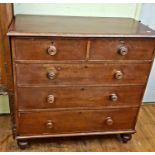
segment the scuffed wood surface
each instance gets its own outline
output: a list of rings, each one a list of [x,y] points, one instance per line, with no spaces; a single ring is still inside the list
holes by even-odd
[[[133,19],[129,18],[116,18],[109,17],[111,18],[95,17],[90,17],[58,16],[53,16],[33,15],[16,15],[16,16],[12,24],[8,33],[8,35],[13,36],[56,36],[83,37],[121,37],[125,36],[132,37],[155,37],[155,31],[154,31],[141,23]]]
[[[144,105],[146,106],[142,106],[138,120],[136,128],[138,132],[134,134],[132,140],[130,141],[126,144],[121,143],[117,140],[115,136],[111,135],[104,136],[100,136],[78,137],[58,138],[44,139],[38,140],[40,139],[38,139],[31,141],[31,148],[29,148],[23,151],[36,151],[63,152],[68,152],[73,151],[78,152],[85,151],[95,152],[110,151],[114,152],[115,151],[121,151],[127,152],[140,151],[144,152],[147,151],[151,152],[155,151],[155,146],[154,148],[155,142],[155,137],[154,133],[155,129],[155,119],[154,115],[155,111],[155,105]],[[10,117],[8,116],[0,116],[0,126],[1,124],[0,133],[0,151],[21,151],[16,144],[11,135],[10,122]]]

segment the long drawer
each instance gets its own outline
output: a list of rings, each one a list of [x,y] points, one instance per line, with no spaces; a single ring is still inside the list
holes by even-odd
[[[114,84],[145,84],[150,67],[150,66],[149,62],[145,64],[16,64],[16,70],[17,84],[32,84],[39,85],[43,84],[50,85],[102,85],[107,84],[105,85]]]
[[[143,93],[144,86],[134,86],[112,87],[83,87],[77,86],[75,87],[71,86],[69,87],[29,87],[17,88],[17,92],[19,109],[22,110],[43,109],[67,108],[80,108],[85,107],[89,108],[100,107],[108,107],[106,108],[113,107],[117,108],[120,107],[130,107],[135,106],[136,108],[140,104]]]
[[[87,40],[82,38],[38,38],[13,38],[14,51],[14,56],[16,60],[51,60],[56,61],[63,60],[85,60],[87,48]]]
[[[39,135],[69,133],[89,132],[102,131],[120,131],[134,129],[135,122],[138,109],[130,108],[126,109],[122,108],[124,109],[100,110],[89,110],[61,111],[55,111],[49,112],[51,111],[43,112],[27,112],[19,113],[19,118],[18,131],[19,135]]]
[[[153,59],[153,55],[155,46],[154,40],[153,39],[143,38],[104,38],[100,39],[91,39],[90,54],[90,60],[145,60],[149,60]]]

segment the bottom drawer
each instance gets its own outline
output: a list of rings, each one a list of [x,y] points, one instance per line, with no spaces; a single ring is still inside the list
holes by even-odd
[[[39,135],[69,133],[74,133],[89,132],[102,131],[100,132],[109,131],[114,131],[127,130],[134,129],[135,123],[136,118],[138,109],[134,108],[122,108],[122,109],[100,110],[84,110],[64,111],[32,112],[23,112],[19,113],[19,115],[18,134],[21,136],[26,135]]]

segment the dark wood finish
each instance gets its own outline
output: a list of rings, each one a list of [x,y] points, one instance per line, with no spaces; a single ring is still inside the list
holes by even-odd
[[[89,132],[105,131],[130,130],[134,129],[134,126],[135,118],[137,114],[137,109],[128,108],[126,109],[104,110],[80,110],[64,111],[42,112],[24,113],[19,113],[19,126],[18,131],[19,135],[27,135],[25,136],[34,135],[43,135],[59,133],[74,133],[90,131]],[[113,124],[107,122],[108,117],[112,118]],[[53,124],[51,128],[48,124],[50,120]],[[37,124],[36,122],[37,119]]]
[[[148,64],[16,64],[17,80],[17,84],[20,85],[74,85],[107,85],[112,84],[110,85],[129,84],[138,84],[142,85],[145,84],[150,66],[149,62]],[[122,77],[121,79],[117,79],[117,75],[118,71],[122,72]]]
[[[112,18],[94,17],[90,17],[58,16],[50,16],[28,15],[17,15],[8,33],[8,35],[13,36],[56,36],[67,37],[65,36],[72,37],[155,37],[155,32],[141,23],[130,18]]]
[[[33,152],[37,151],[38,152],[88,152],[155,152],[154,142],[155,136],[154,132],[155,130],[155,116],[154,118],[155,110],[155,105],[150,103],[146,104],[141,107],[138,119],[136,126],[137,133],[132,135],[132,140],[128,143],[127,144],[121,143],[120,137],[117,141],[117,136],[115,135],[104,135],[85,136],[87,135],[85,134],[81,134],[81,136],[76,137],[55,138],[41,139],[37,139],[29,140],[30,144],[31,147],[30,147],[23,151]],[[11,135],[10,122],[10,116],[5,115],[1,115],[0,118],[0,124],[2,124],[1,128],[0,129],[0,151],[3,152],[21,152],[24,150],[20,150],[13,139]]]
[[[10,110],[11,119],[12,123],[11,124],[14,138],[16,133],[15,128],[15,114],[14,95],[13,79],[12,66],[12,55],[10,47],[10,39],[7,35],[7,32],[13,18],[13,7],[12,3],[0,3],[0,92],[2,95],[5,94],[9,94],[9,98]]]
[[[137,39],[139,38],[105,38],[101,39],[93,39],[91,40],[90,53],[90,60],[150,60],[153,58],[154,50],[154,39],[143,38]],[[124,47],[126,51],[123,54],[123,47]]]
[[[120,137],[123,143],[127,143],[130,139],[131,141],[132,135],[130,134],[120,134]]]
[[[93,108],[104,107],[109,108],[129,107],[133,106],[134,107],[138,107],[141,101],[142,96],[144,87],[142,86],[135,86],[113,87],[82,87],[76,86],[78,87],[69,86],[71,87],[48,87],[50,88],[42,87],[27,87],[17,88],[17,92],[19,109],[22,110],[42,109],[69,108]],[[113,100],[111,95],[113,94],[117,95],[117,100]],[[54,95],[54,100],[52,96],[51,98],[51,102],[49,102],[49,95]]]
[[[24,140],[17,140],[17,143],[20,149],[24,149],[28,148],[29,144],[27,140],[26,139]]]
[[[12,23],[8,33],[10,37],[13,57],[12,59],[14,72],[14,91],[15,105],[12,107],[15,109],[14,122],[14,126],[15,136],[17,140],[23,140],[33,138],[41,138],[69,136],[99,135],[110,134],[121,134],[120,138],[123,142],[127,142],[131,138],[131,134],[135,133],[135,127],[142,97],[147,81],[154,56],[155,42],[155,32],[142,24],[132,19],[124,18],[106,18],[84,17],[70,17],[18,15]],[[25,140],[20,146],[25,146]]]
[[[18,140],[29,139],[33,139],[48,138],[52,138],[50,139],[55,138],[61,137],[65,138],[70,137],[87,136],[99,136],[108,135],[112,134],[117,136],[117,139],[119,135],[123,133],[126,134],[124,133],[128,134],[132,134],[136,133],[136,132],[135,128],[133,131],[133,129],[131,130],[126,130],[110,131],[96,132],[92,131],[94,132],[84,132],[74,133],[76,132],[70,133],[52,134],[37,135],[27,136],[18,136],[17,134],[16,139]]]
[[[15,56],[14,56],[16,60],[85,60],[87,45],[87,40],[80,38],[82,39],[74,38],[75,39],[69,38],[16,38],[12,41],[15,43],[13,43],[15,47]],[[50,55],[50,50],[52,53],[53,48],[55,48],[55,54]]]
[[[6,3],[4,4],[0,4],[0,87],[4,88],[4,91],[7,91],[7,89],[12,89],[12,70],[11,57],[10,48],[9,37],[7,35],[8,28],[11,23],[13,17],[13,13],[12,4],[10,3]]]
[[[16,60],[55,60],[53,61],[60,60],[62,61],[67,60],[86,60],[87,39],[74,38],[45,38],[47,39],[39,38],[18,38],[18,37],[13,39],[15,51],[15,56],[14,56]],[[149,39],[144,38],[140,40],[136,38],[129,39],[125,38],[113,39],[114,38],[110,38],[106,39],[91,39],[90,48],[90,60],[143,60],[145,56],[145,60],[151,60],[153,56],[154,46],[154,41],[153,39],[147,40]],[[124,45],[127,49],[127,53],[122,55],[120,50]],[[50,46],[52,50],[52,44],[55,49],[55,53],[51,55],[49,52]]]

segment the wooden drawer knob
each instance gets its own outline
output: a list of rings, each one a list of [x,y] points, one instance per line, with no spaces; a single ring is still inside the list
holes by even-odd
[[[113,101],[117,101],[118,99],[118,98],[117,94],[114,93],[110,95],[110,99]]]
[[[113,123],[113,121],[111,117],[107,117],[105,121],[105,124],[109,126],[111,126]]]
[[[51,80],[55,79],[56,77],[56,72],[52,71],[50,71],[47,73],[47,77]]]
[[[114,75],[115,79],[119,79],[118,80],[123,78],[123,73],[120,71],[116,71]]]
[[[56,55],[57,51],[56,47],[53,45],[51,45],[48,49],[47,51],[50,56],[52,56]]]
[[[48,103],[50,104],[54,103],[55,99],[54,95],[48,95],[47,100]]]
[[[118,53],[123,56],[127,55],[128,53],[128,48],[125,46],[120,46],[118,49]]]
[[[51,120],[48,120],[46,124],[46,127],[49,129],[53,128],[53,124]]]

